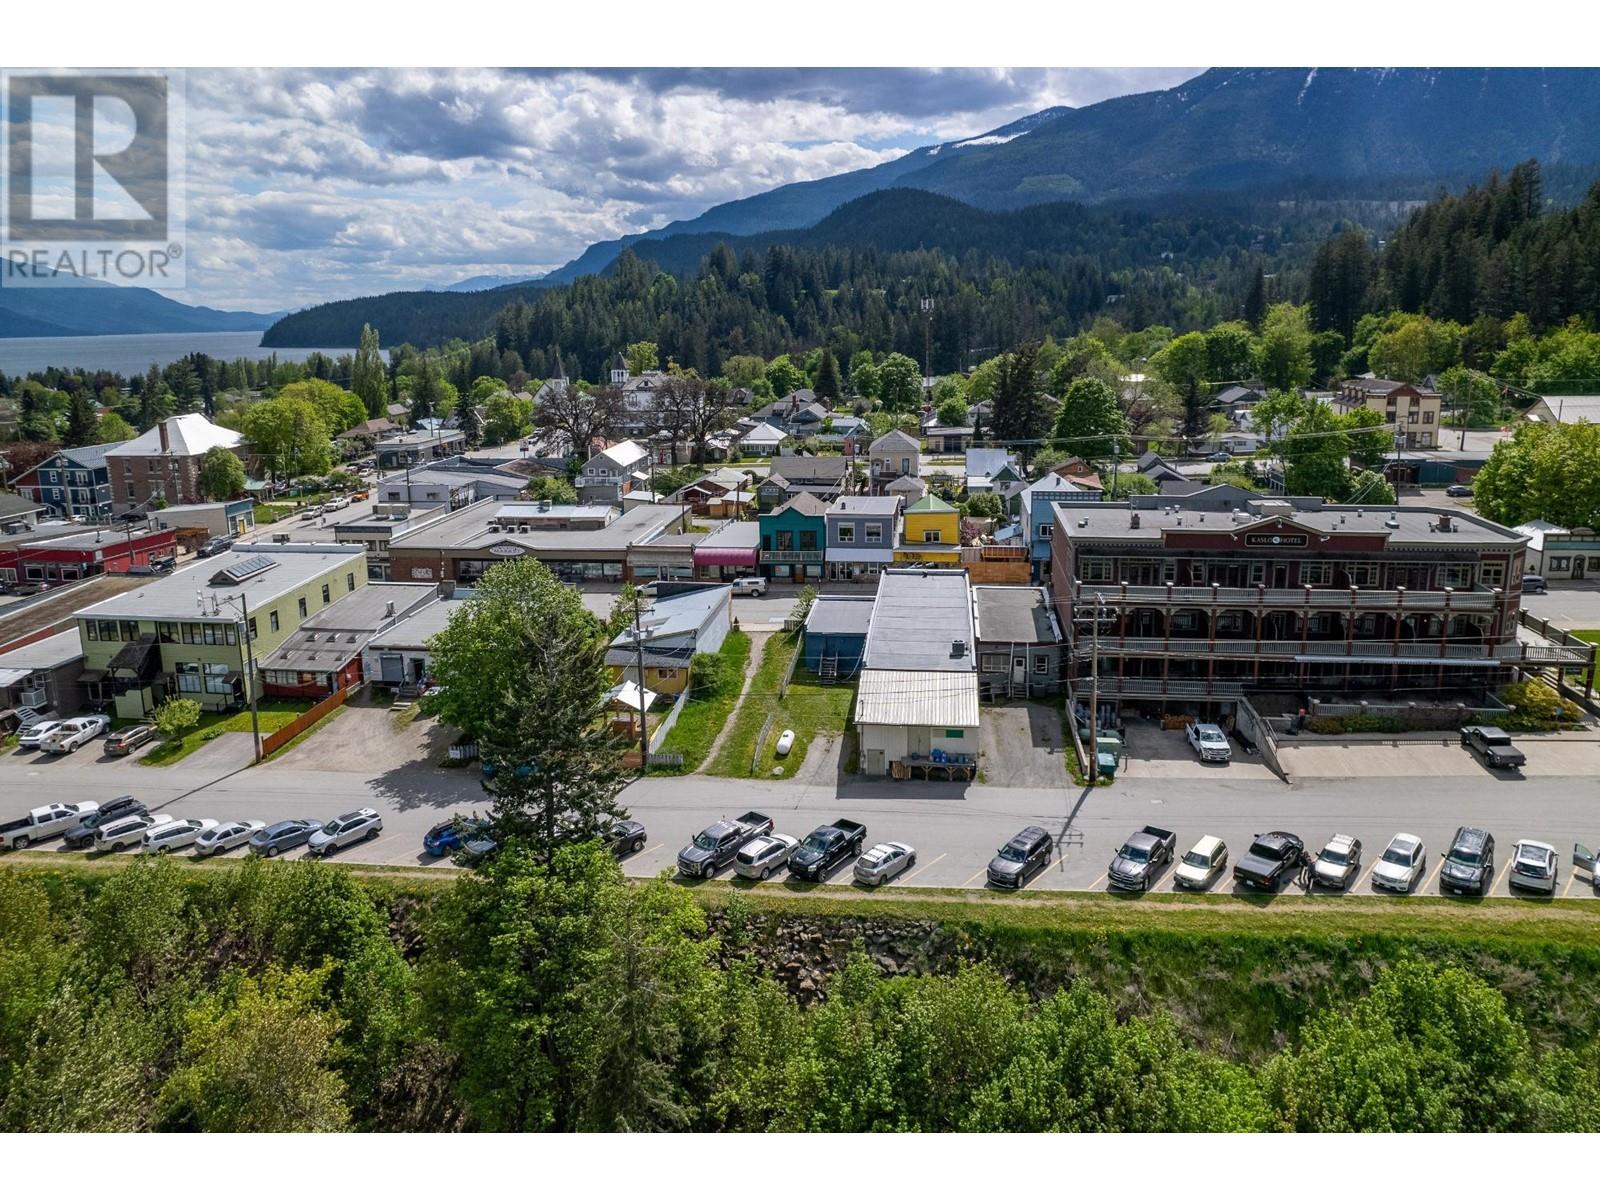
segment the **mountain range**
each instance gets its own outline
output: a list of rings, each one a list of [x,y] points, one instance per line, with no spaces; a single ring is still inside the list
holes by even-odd
[[[1013,209],[1055,200],[1105,202],[1260,189],[1312,181],[1351,198],[1390,199],[1395,181],[1407,180],[1406,198],[1426,198],[1433,189],[1533,157],[1547,165],[1600,163],[1600,72],[1592,69],[1438,69],[1215,68],[1170,89],[1113,98],[1081,108],[1051,108],[969,139],[921,148],[876,167],[797,184],[716,206],[695,219],[596,245],[544,278],[561,283],[605,268],[627,244],[710,231],[738,235],[811,226],[850,200],[890,186],[933,191],[984,209]]]
[[[115,334],[190,333],[265,330],[284,314],[229,311],[184,304],[146,288],[122,287],[102,282],[71,286],[53,285],[22,287],[0,285],[0,338],[89,336]]]

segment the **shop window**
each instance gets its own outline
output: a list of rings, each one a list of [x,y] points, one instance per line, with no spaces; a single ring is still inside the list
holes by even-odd
[[[205,685],[205,691],[210,694],[231,695],[233,690],[232,684],[227,678],[229,668],[227,664],[219,663],[208,663],[204,665]]]
[[[195,662],[188,662],[176,664],[178,691],[185,693],[200,693],[203,689],[202,676],[200,670],[200,664]]]
[[[1571,560],[1570,556],[1555,556],[1548,559],[1549,568],[1552,572],[1563,571],[1570,571],[1571,567]]]
[[[853,543],[855,539],[855,529],[854,525],[848,524],[841,524],[837,529],[837,534],[839,545],[848,545]]]

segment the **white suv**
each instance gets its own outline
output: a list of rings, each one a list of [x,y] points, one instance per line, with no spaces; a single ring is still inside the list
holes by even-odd
[[[66,720],[42,739],[40,746],[45,752],[53,754],[67,754],[107,732],[110,724],[109,718],[103,715],[94,715]]]
[[[98,827],[95,832],[93,848],[96,852],[105,853],[141,843],[146,831],[172,823],[174,818],[165,814],[133,816],[111,821]]]
[[[176,849],[193,845],[202,833],[217,826],[218,822],[213,819],[187,819],[169,822],[149,829],[143,836],[140,853],[146,855],[166,853]]]
[[[370,808],[363,808],[337,817],[327,822],[309,838],[306,851],[312,856],[322,856],[361,840],[366,840],[377,837],[382,829],[382,819],[376,811]]]
[[[768,591],[768,582],[764,577],[756,577],[743,577],[737,578],[732,581],[733,594],[737,596],[762,596]]]

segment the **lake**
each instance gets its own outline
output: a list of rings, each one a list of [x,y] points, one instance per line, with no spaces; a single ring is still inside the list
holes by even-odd
[[[280,361],[302,361],[319,348],[261,348],[261,331],[235,332],[144,334],[88,336],[0,338],[0,371],[11,377],[53,366],[109,370],[125,375],[142,375],[153,364],[162,367],[195,351],[223,361],[241,358],[264,359],[275,354]],[[354,347],[319,349],[330,357],[353,353]]]

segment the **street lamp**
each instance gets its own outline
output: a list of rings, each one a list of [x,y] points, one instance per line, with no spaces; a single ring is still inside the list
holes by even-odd
[[[252,729],[255,751],[255,761],[259,762],[263,756],[263,746],[259,721],[258,694],[252,637],[245,596],[242,592],[236,597],[212,594],[210,616],[220,616],[220,604],[226,604],[238,613],[245,646],[245,680],[249,693]],[[201,608],[204,613],[204,603],[202,599]]]

